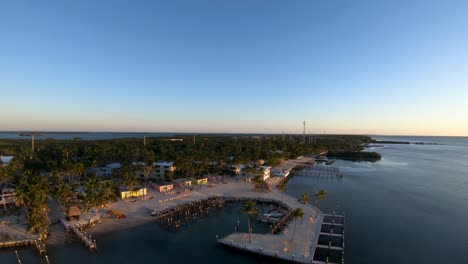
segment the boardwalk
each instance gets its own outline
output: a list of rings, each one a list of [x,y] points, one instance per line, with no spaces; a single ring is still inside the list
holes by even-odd
[[[252,234],[252,243],[249,243],[249,237],[247,233],[235,233],[219,239],[218,242],[224,245],[259,254],[265,255],[299,263],[310,263],[313,259],[323,220],[324,214],[312,205],[307,204],[303,206],[304,215],[303,219],[297,219],[297,225],[293,240],[294,226],[294,221],[290,221],[281,234]],[[302,204],[297,201],[297,198],[284,194],[282,202],[281,197],[281,192],[274,188],[271,192],[260,195],[262,199],[269,199],[284,203],[288,207],[292,209],[301,208]],[[250,188],[250,190],[240,191],[234,193],[224,194],[225,196],[236,197],[249,197],[253,199],[258,198],[259,194]],[[274,184],[277,179],[271,179],[268,183]],[[309,222],[310,216],[314,219],[313,223]]]

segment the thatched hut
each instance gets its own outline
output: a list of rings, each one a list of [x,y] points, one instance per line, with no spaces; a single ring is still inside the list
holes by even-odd
[[[81,213],[80,212],[79,208],[76,206],[72,206],[68,209],[66,217],[67,221],[78,220]]]

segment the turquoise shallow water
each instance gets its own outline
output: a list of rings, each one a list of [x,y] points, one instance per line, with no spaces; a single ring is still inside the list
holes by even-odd
[[[320,188],[328,190],[330,196],[320,205],[326,212],[337,211],[345,211],[347,216],[345,262],[353,263],[468,263],[468,138],[413,138],[396,137],[378,139],[435,142],[443,145],[388,145],[372,149],[382,154],[383,159],[377,163],[338,161],[333,165],[339,167],[344,174],[343,179],[326,179],[298,174],[288,183],[288,193],[297,197],[303,192],[313,193]],[[274,261],[262,259],[216,246],[215,236],[231,233],[238,218],[246,230],[246,217],[239,212],[239,208],[233,207],[222,211],[215,217],[205,218],[177,233],[165,231],[156,224],[150,224],[106,235],[98,238],[99,252],[91,255],[79,244],[73,243],[49,249],[51,263],[134,263],[141,261],[160,263],[274,263]],[[29,250],[21,250],[23,263],[41,263],[39,259]],[[16,263],[16,259],[11,251],[0,251],[0,263]],[[267,228],[263,225],[256,225],[254,229],[260,231]]]

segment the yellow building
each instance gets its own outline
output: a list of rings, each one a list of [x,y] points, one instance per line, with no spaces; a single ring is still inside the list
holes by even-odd
[[[125,190],[121,191],[121,197],[122,199],[135,197],[139,197],[147,195],[147,188],[140,188],[142,189],[133,190],[135,191]]]
[[[208,182],[208,178],[200,178],[202,179],[197,179],[196,181],[198,185],[207,184]]]

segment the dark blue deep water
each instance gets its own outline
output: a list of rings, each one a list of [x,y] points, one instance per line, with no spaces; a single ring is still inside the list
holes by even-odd
[[[370,149],[382,153],[383,159],[377,163],[361,162],[337,161],[333,166],[340,168],[345,177],[339,179],[321,178],[303,175],[299,172],[288,184],[288,193],[297,197],[303,192],[313,193],[319,189],[326,189],[329,194],[327,200],[320,204],[325,212],[346,211],[346,240],[345,263],[468,263],[468,138],[406,137],[375,137],[379,139],[437,143],[441,145],[387,145]],[[216,217],[205,218],[177,233],[168,232],[154,223],[98,237],[99,252],[90,254],[77,242],[48,249],[52,263],[135,263],[139,262],[158,263],[275,263],[270,261],[216,246],[215,235],[223,235],[231,233],[237,219],[241,219],[241,225],[246,226],[246,217],[239,212],[239,208],[233,207],[222,210]],[[23,263],[42,263],[31,250],[21,250]],[[11,251],[0,251],[0,263],[16,263],[16,259]],[[259,225],[254,228],[260,231],[267,227]]]

